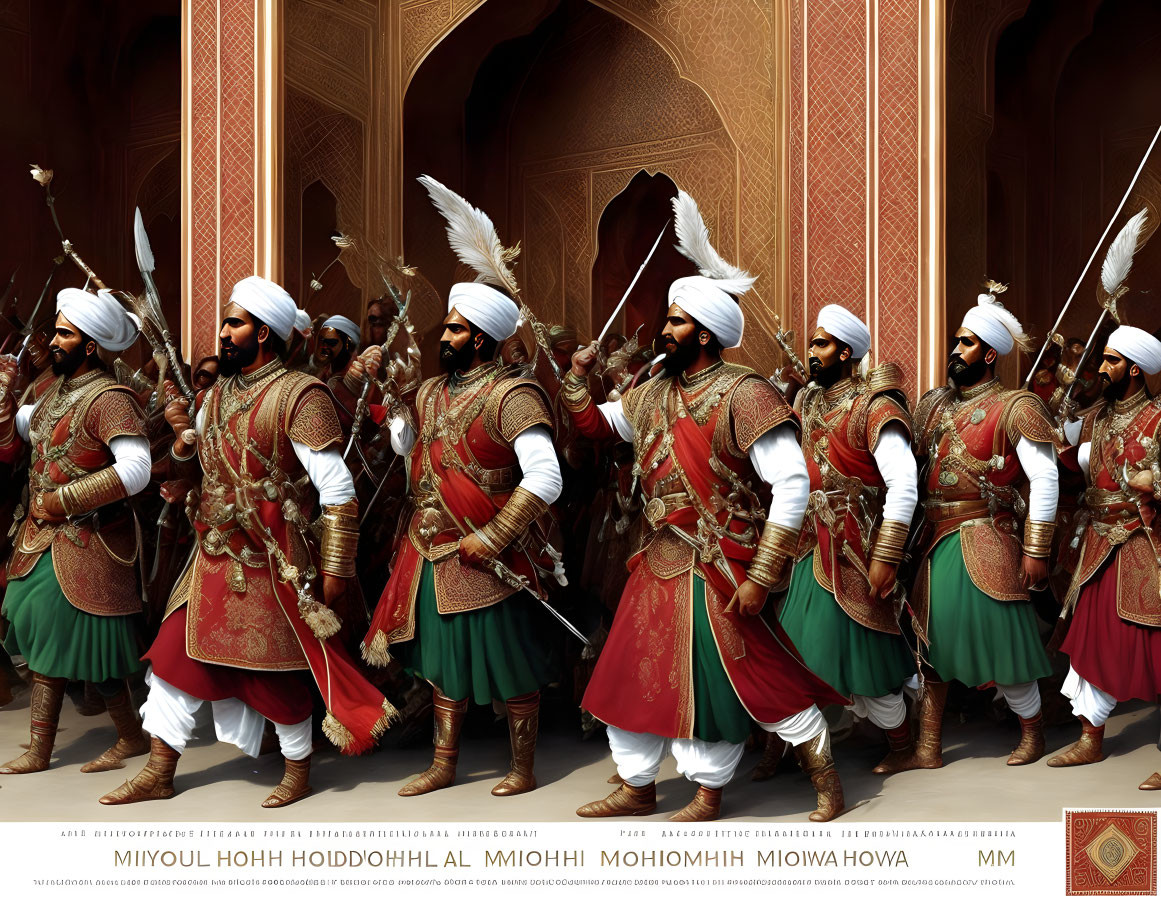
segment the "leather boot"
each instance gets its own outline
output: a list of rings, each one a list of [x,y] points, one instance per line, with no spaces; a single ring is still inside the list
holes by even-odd
[[[842,813],[845,807],[842,785],[831,754],[829,731],[825,729],[810,740],[796,746],[795,753],[803,771],[810,779],[817,793],[817,808],[808,816],[811,821],[820,822],[830,821]]]
[[[656,791],[654,781],[644,786],[636,787],[624,783],[604,799],[592,802],[578,808],[577,815],[584,818],[646,815],[656,810]]]
[[[1036,762],[1044,755],[1045,747],[1043,728],[1042,714],[1039,712],[1031,718],[1019,717],[1022,734],[1021,741],[1013,751],[1007,761],[1007,765],[1014,766],[1029,764]]]
[[[776,734],[772,732],[767,732],[762,757],[751,773],[750,780],[757,782],[765,781],[775,776],[781,762],[790,744],[782,739]]]
[[[31,738],[28,751],[17,758],[0,767],[0,774],[20,774],[40,772],[48,768],[56,736],[66,683],[65,678],[52,678],[34,672],[30,704]]]
[[[936,769],[942,767],[942,735],[943,717],[949,685],[945,681],[926,680],[920,702],[919,733],[913,756],[898,771],[921,768],[926,769]]]
[[[683,809],[671,816],[669,820],[678,822],[709,821],[719,819],[722,793],[722,788],[712,789],[700,785],[694,797]]]
[[[1073,744],[1065,750],[1049,759],[1047,763],[1048,767],[1065,767],[1095,763],[1103,760],[1102,746],[1104,730],[1104,726],[1096,727],[1083,716],[1079,716],[1082,732],[1080,738]]]
[[[175,794],[173,779],[180,754],[157,736],[151,738],[149,759],[140,773],[127,781],[119,788],[100,798],[99,803],[106,805],[118,805],[157,799],[168,799]]]
[[[308,755],[304,759],[298,760],[285,759],[285,768],[284,775],[280,783],[261,804],[263,808],[276,808],[288,805],[308,796],[313,791],[309,784],[309,776],[312,756]]]
[[[914,758],[915,746],[912,736],[911,727],[909,718],[905,718],[903,722],[895,728],[885,731],[889,746],[889,751],[886,757],[872,769],[873,774],[884,775],[889,775],[906,770]]]
[[[118,739],[116,743],[97,758],[81,767],[81,772],[88,773],[119,769],[124,767],[124,759],[144,754],[150,751],[150,744],[142,732],[141,723],[133,706],[127,685],[116,696],[105,698],[104,704],[117,731]]]
[[[537,783],[533,771],[534,758],[537,739],[540,692],[536,692],[507,700],[506,705],[512,755],[509,773],[491,791],[492,795],[501,796],[515,795],[536,789]]]
[[[437,689],[433,689],[434,729],[434,754],[432,766],[398,791],[399,796],[416,796],[449,786],[454,782],[459,749],[459,735],[468,705],[468,699],[456,701],[442,695]]]
[[[1161,773],[1154,772],[1140,784],[1138,789],[1148,791],[1157,790],[1161,790]]]

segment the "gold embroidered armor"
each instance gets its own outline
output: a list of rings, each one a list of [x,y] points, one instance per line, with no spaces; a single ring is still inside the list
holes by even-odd
[[[33,392],[35,405],[29,423],[29,441],[32,451],[29,475],[30,495],[56,491],[68,518],[62,523],[40,522],[28,515],[20,525],[8,571],[10,580],[28,575],[44,552],[51,548],[54,568],[60,587],[71,604],[87,613],[110,616],[140,612],[141,602],[135,565],[138,553],[134,515],[128,506],[115,504],[126,497],[125,487],[112,467],[113,457],[107,443],[119,436],[144,436],[143,416],[130,390],[117,384],[108,372],[97,369],[74,379],[56,378],[50,383],[38,383]]]

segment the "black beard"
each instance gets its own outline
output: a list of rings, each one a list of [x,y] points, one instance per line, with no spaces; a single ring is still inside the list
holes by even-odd
[[[220,349],[219,360],[219,375],[224,378],[240,373],[247,367],[254,363],[258,355],[260,345],[257,341],[252,346],[243,347],[223,342]]]
[[[971,364],[966,364],[961,357],[956,356],[950,359],[947,368],[948,375],[954,384],[961,387],[966,385],[970,386],[979,383],[983,378],[987,369],[987,364],[982,358]]]
[[[439,358],[441,366],[446,373],[451,374],[458,372],[465,372],[470,369],[475,356],[475,349],[470,342],[457,350],[448,342],[441,341]]]
[[[811,356],[808,361],[811,379],[826,389],[834,385],[842,378],[843,361],[837,361],[828,367],[823,367],[819,358]]]
[[[662,362],[664,373],[669,376],[675,376],[685,371],[694,361],[698,357],[699,346],[693,342],[686,344],[676,343],[675,351],[667,353]],[[674,341],[665,338],[666,343]]]
[[[51,366],[53,374],[59,376],[71,377],[86,359],[85,347],[79,344],[72,352],[59,354],[54,351],[52,355],[52,361]]]
[[[1114,402],[1122,400],[1126,397],[1131,378],[1127,368],[1125,374],[1116,384],[1112,382],[1107,373],[1101,373],[1100,378],[1103,385],[1102,394],[1105,399],[1110,402]]]

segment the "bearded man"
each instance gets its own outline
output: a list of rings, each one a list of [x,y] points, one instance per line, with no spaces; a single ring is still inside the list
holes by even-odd
[[[863,374],[857,364],[871,351],[871,333],[862,320],[837,304],[821,308],[810,346],[811,384],[795,399],[802,416],[802,442],[811,481],[810,508],[788,595],[778,617],[808,666],[852,702],[852,710],[886,732],[889,755],[873,769],[876,774],[892,774],[913,754],[913,743],[902,687],[916,672],[916,661],[902,636],[894,597],[896,578],[918,497],[916,465],[911,449],[911,424],[899,366],[889,363]]]
[[[728,264],[709,246],[708,233],[693,198],[681,191],[673,203],[680,250],[700,267],[701,275],[680,278],[670,285],[668,314],[660,338],[667,355],[662,373],[613,402],[595,406],[588,392],[588,378],[597,358],[593,345],[576,353],[560,393],[580,432],[591,439],[632,441],[648,522],[641,549],[628,562],[631,574],[581,706],[605,723],[621,785],[607,797],[578,808],[580,817],[642,815],[656,809],[655,781],[664,757],[671,751],[681,773],[699,786],[692,801],[672,818],[679,821],[713,820],[719,816],[723,788],[738,767],[753,720],[793,745],[819,796],[812,821],[829,821],[843,810],[842,788],[830,754],[829,733],[817,704],[845,701],[801,662],[785,633],[757,616],[794,555],[810,486],[792,411],[773,385],[748,368],[724,362],[721,351],[741,344],[744,320],[737,297],[749,289],[755,278]]]
[[[922,495],[924,526],[918,541],[918,571],[912,599],[916,634],[928,644],[917,748],[907,767],[934,768],[942,767],[942,719],[949,681],[955,679],[971,687],[995,686],[998,695],[1019,718],[1022,738],[1006,762],[1013,767],[1037,761],[1045,752],[1038,680],[1052,673],[1028,591],[1046,582],[1059,493],[1054,424],[1042,400],[1030,391],[1005,389],[994,373],[998,357],[1018,347],[1028,351],[1032,345],[1017,319],[995,299],[1006,287],[990,281],[957,330],[947,369],[952,385],[926,392],[915,409],[916,453],[927,460]]]
[[[1069,438],[1078,443],[1078,462],[1087,479],[1084,504],[1088,517],[1079,558],[1065,604],[1065,612],[1075,612],[1061,650],[1070,656],[1070,670],[1062,689],[1081,725],[1081,737],[1067,749],[1049,759],[1048,766],[1065,767],[1100,762],[1105,724],[1117,703],[1137,698],[1153,704],[1161,695],[1161,569],[1152,522],[1161,493],[1161,469],[1157,466],[1161,437],[1161,400],[1151,396],[1144,377],[1161,372],[1161,341],[1138,327],[1120,326],[1108,338],[1099,372],[1104,399],[1080,421],[1066,427]],[[1161,790],[1161,774],[1155,772],[1140,785],[1141,790]]]
[[[55,332],[50,344],[53,380],[34,382],[15,415],[7,386],[15,375],[15,361],[5,368],[4,398],[0,405],[0,460],[12,462],[27,442],[31,449],[29,476],[29,511],[21,523],[9,564],[4,613],[11,624],[3,646],[9,654],[24,656],[32,673],[31,740],[28,751],[0,768],[1,774],[35,773],[48,768],[67,680],[85,680],[95,685],[118,732],[116,744],[80,770],[90,772],[121,768],[124,759],[145,753],[148,748],[124,678],[138,669],[133,616],[142,610],[136,563],[139,552],[133,513],[123,501],[148,485],[151,460],[141,411],[130,389],[116,384],[97,351],[119,352],[134,344],[139,325],[107,290],[95,295],[71,287],[58,293]]]
[[[503,700],[508,720],[512,756],[509,772],[490,792],[501,797],[535,790],[534,764],[541,688],[552,678],[535,600],[520,590],[523,584],[540,594],[541,575],[553,572],[541,525],[561,490],[560,471],[552,441],[552,418],[546,392],[537,382],[497,361],[498,346],[515,334],[519,317],[510,251],[503,251],[489,218],[432,178],[420,179],[447,220],[453,247],[464,247],[463,235],[472,234],[471,244],[498,249],[495,258],[464,258],[486,280],[452,285],[440,343],[440,363],[445,374],[425,381],[416,394],[414,415],[394,417],[390,426],[393,448],[409,458],[410,492],[414,510],[363,645],[365,660],[384,667],[395,653],[409,670],[433,686],[434,748],[433,765],[398,791],[401,796],[415,796],[447,787],[455,781],[461,727],[471,699],[484,706]]]
[[[220,327],[220,378],[204,396],[192,428],[186,399],[171,400],[165,411],[175,437],[170,453],[178,469],[201,474],[200,493],[191,492],[186,504],[197,535],[197,547],[172,593],[159,634],[145,657],[151,664],[143,724],[152,736],[150,758],[142,772],[99,801],[111,805],[172,797],[177,761],[193,735],[196,713],[205,701],[211,702],[216,736],[257,757],[266,720],[272,720],[285,761],[284,777],[261,805],[268,808],[288,805],[308,795],[312,744],[311,694],[302,673],[310,672],[328,709],[322,730],[345,754],[367,751],[395,713],[382,695],[363,678],[340,643],[327,642],[341,627],[329,608],[345,593],[354,568],[358,529],[357,506],[352,478],[341,457],[342,434],[334,407],[323,385],[313,377],[286,368],[284,357],[296,320],[296,305],[282,287],[254,275],[234,286]],[[321,538],[316,551],[308,520],[321,505]],[[321,587],[324,607],[311,589]]]

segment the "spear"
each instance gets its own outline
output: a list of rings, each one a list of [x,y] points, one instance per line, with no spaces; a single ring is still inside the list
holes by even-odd
[[[1059,328],[1064,316],[1087,274],[1100,249],[1129,198],[1161,134],[1161,126],[1159,126],[1142,159],[1125,193],[1098,241],[1067,299],[1052,329],[1048,333],[1045,341],[1035,359],[1027,377],[1024,388],[1028,389],[1046,349]],[[1097,328],[1104,318],[1103,314]],[[1096,329],[1092,335],[1095,339]]]
[[[184,378],[180,359],[175,348],[170,330],[162,309],[158,291],[152,275],[155,265],[154,257],[139,207],[135,209],[134,226],[134,235],[136,259],[146,290],[147,312],[160,332],[165,354],[169,361],[175,379],[181,392],[192,401],[196,395]]]
[[[46,203],[49,208],[56,229],[60,238],[64,254],[69,257],[96,287],[102,289],[107,287],[104,283],[76,252],[71,242],[64,235],[55,207],[55,199],[50,186],[55,172],[50,169],[46,170],[35,164],[30,164],[30,172],[35,181],[44,187],[46,195]]]

